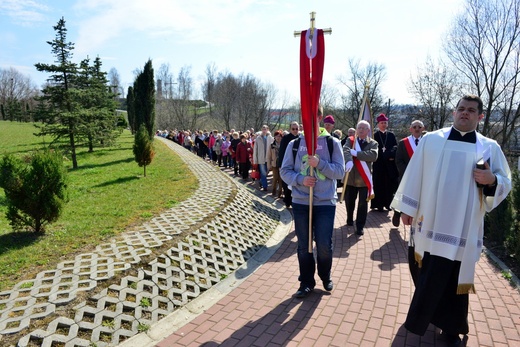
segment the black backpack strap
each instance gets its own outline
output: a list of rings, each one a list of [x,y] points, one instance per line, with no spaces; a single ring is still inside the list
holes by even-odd
[[[331,136],[327,136],[326,139],[328,149],[330,157],[330,161],[332,161],[333,149],[334,151],[333,137]],[[295,161],[297,152],[299,148],[300,140],[301,142],[301,137],[298,137],[294,142],[292,150],[293,152],[293,161]]]
[[[296,138],[294,141],[292,149],[293,157],[293,162],[295,162],[296,157],[299,147],[301,139],[301,137]]]
[[[333,141],[333,137],[331,136],[327,136],[326,141],[327,139],[327,145],[330,157],[330,161],[332,162],[332,157],[334,146]]]

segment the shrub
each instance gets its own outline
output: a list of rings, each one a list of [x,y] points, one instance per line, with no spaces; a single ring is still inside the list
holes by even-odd
[[[133,150],[134,156],[136,161],[140,167],[144,167],[144,177],[146,177],[146,166],[150,164],[155,154],[152,141],[149,136],[148,131],[144,124],[141,124],[138,131],[135,136]]]
[[[513,186],[511,194],[509,195],[512,201],[513,208],[514,212],[514,219],[511,230],[505,242],[505,245],[508,252],[510,254],[520,263],[520,188],[519,173],[516,169],[513,172]]]
[[[508,195],[508,197],[502,201],[499,205],[490,212],[485,215],[485,235],[487,239],[498,244],[502,245],[506,239],[509,235],[513,224],[513,213],[512,208],[511,195]]]
[[[11,155],[5,155],[0,162],[0,187],[4,189],[6,198],[7,206],[6,216],[15,231],[24,230],[28,228],[36,232],[43,232],[46,225],[56,221],[60,216],[67,197],[66,172],[63,165],[62,156],[57,153],[46,150],[35,152],[27,163]]]

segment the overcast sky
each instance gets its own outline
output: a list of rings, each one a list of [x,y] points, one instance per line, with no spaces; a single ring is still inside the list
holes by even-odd
[[[65,18],[69,42],[75,43],[74,61],[78,62],[88,56],[92,59],[99,55],[106,71],[113,67],[118,70],[125,90],[134,80],[134,69],[141,69],[150,57],[157,72],[162,63],[170,63],[170,70],[175,76],[181,67],[190,65],[197,92],[204,77],[204,70],[209,63],[214,63],[219,71],[226,70],[236,75],[250,73],[264,82],[273,84],[282,95],[286,91],[295,102],[299,96],[299,72],[298,68],[299,40],[293,37],[294,30],[306,30],[309,26],[309,13],[315,10],[317,28],[332,28],[332,35],[325,36],[325,54],[324,83],[339,88],[338,77],[348,75],[348,58],[359,59],[362,65],[371,62],[383,64],[387,71],[387,78],[382,87],[383,94],[398,103],[414,103],[406,88],[410,77],[429,55],[436,59],[440,54],[442,39],[462,5],[463,0],[367,0],[361,1],[339,0],[148,0],[0,0],[0,68],[13,67],[32,78],[40,86],[48,76],[34,69],[34,63],[52,63],[54,58],[47,42],[56,38],[53,28],[61,17]]]

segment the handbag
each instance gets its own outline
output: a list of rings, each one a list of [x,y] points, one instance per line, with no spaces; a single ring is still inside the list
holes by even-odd
[[[251,174],[251,178],[256,180],[260,179],[260,172],[258,170],[258,165],[253,165],[252,171]]]

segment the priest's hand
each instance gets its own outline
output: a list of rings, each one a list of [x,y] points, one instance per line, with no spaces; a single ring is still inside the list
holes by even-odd
[[[307,187],[314,187],[316,183],[317,179],[316,177],[310,176],[305,176],[303,180],[303,185]]]
[[[474,178],[477,183],[484,185],[492,185],[494,184],[496,179],[495,175],[491,172],[489,165],[486,160],[484,163],[485,168],[481,169],[475,168],[473,171]]]
[[[401,213],[401,219],[404,225],[412,225],[413,221],[413,217],[408,215],[404,213]]]

